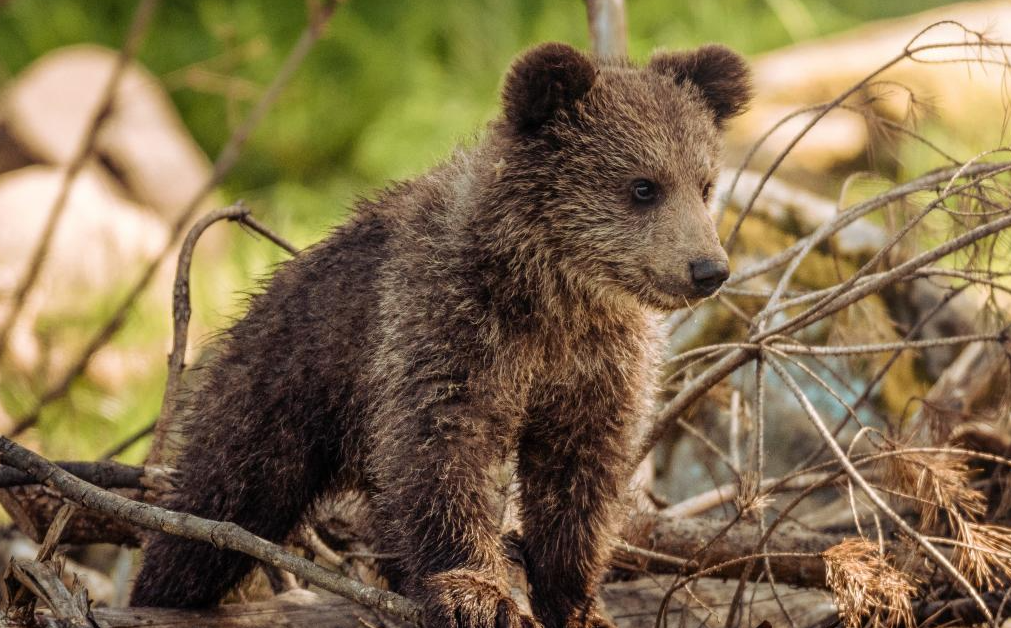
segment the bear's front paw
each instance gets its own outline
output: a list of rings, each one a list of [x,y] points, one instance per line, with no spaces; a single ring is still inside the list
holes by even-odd
[[[475,570],[458,569],[426,577],[421,584],[421,600],[424,610],[424,624],[426,628],[541,628],[540,624],[531,617],[521,612],[510,596],[507,586]]]
[[[596,601],[587,613],[580,613],[570,618],[566,623],[566,628],[616,628],[615,624],[609,619],[600,613]]]
[[[579,608],[572,609],[566,612],[564,607],[555,606],[542,607],[539,613],[540,618],[545,626],[549,628],[616,628],[612,620],[608,619],[599,609],[602,605],[599,600],[595,599]]]

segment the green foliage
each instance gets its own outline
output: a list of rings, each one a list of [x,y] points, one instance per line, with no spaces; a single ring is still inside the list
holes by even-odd
[[[225,187],[233,194],[264,202],[263,207],[282,214],[293,212],[309,223],[332,222],[334,206],[387,181],[420,172],[439,160],[455,144],[469,137],[496,112],[498,82],[514,53],[536,42],[554,38],[586,47],[588,40],[584,8],[579,0],[484,0],[444,3],[430,1],[350,0],[339,12],[273,112],[259,128]],[[298,2],[204,0],[198,3],[163,2],[138,58],[165,81],[188,127],[208,154],[215,155],[258,93],[267,85],[305,23],[306,7]],[[690,3],[663,0],[633,0],[628,3],[631,54],[642,59],[657,47],[686,47],[717,39],[751,54],[790,43],[792,37],[821,35],[868,20],[922,9],[940,1],[879,3],[868,0],[724,0]],[[136,3],[119,0],[14,0],[0,10],[0,66],[9,77],[49,50],[72,43],[92,42],[119,47]],[[303,198],[307,205],[276,206],[277,186],[299,185],[317,191]]]

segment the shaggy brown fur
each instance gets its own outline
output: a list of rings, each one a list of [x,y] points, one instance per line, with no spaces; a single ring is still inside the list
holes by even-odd
[[[398,588],[424,603],[426,627],[608,626],[596,609],[595,588],[606,562],[616,505],[629,476],[637,423],[651,405],[656,317],[712,293],[726,277],[726,259],[704,204],[719,161],[719,126],[748,100],[747,70],[738,56],[715,45],[687,53],[657,55],[645,69],[625,63],[598,64],[563,44],[545,44],[520,57],[505,80],[503,118],[492,124],[483,142],[412,182],[400,184],[358,208],[356,218],[278,270],[264,293],[253,298],[248,313],[228,333],[188,404],[185,447],[178,463],[182,486],[168,507],[238,524],[272,541],[282,541],[319,497],[350,488],[368,495],[380,550],[397,554]],[[132,605],[196,606],[213,604],[252,568],[249,557],[161,534],[151,541],[133,593]],[[515,453],[521,489],[522,544],[535,619],[523,615],[509,596],[489,468]]]

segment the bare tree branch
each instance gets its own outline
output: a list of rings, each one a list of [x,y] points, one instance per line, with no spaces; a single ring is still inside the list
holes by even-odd
[[[592,45],[595,55],[604,58],[619,58],[627,55],[627,33],[624,0],[586,0],[586,4]]]
[[[141,478],[144,474],[144,468],[108,461],[99,462],[59,462],[51,463],[86,482],[98,485],[104,488],[142,488]],[[11,466],[1,465],[0,470],[0,488],[6,488],[38,483],[35,477]]]
[[[34,478],[40,483],[60,492],[64,497],[84,507],[110,514],[146,529],[157,530],[195,540],[211,543],[216,547],[244,553],[265,563],[289,572],[323,589],[412,623],[420,624],[420,609],[415,603],[392,592],[380,590],[324,569],[305,559],[290,553],[278,546],[252,534],[234,523],[214,521],[183,513],[175,512],[120,496],[83,481],[39,456],[4,437],[0,437],[0,462],[18,469]]]
[[[190,270],[195,247],[202,234],[214,223],[223,220],[236,221],[248,226],[294,255],[298,252],[292,245],[253,218],[249,209],[241,200],[232,205],[212,211],[196,222],[187,234],[179,253],[173,293],[173,346],[169,355],[167,379],[160,412],[153,429],[153,438],[146,463],[150,465],[160,465],[165,454],[166,440],[177,410],[176,404],[183,372],[188,334],[188,325],[192,311],[190,300]]]

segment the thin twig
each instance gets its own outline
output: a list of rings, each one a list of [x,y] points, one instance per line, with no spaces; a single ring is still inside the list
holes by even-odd
[[[255,232],[265,237],[270,241],[286,251],[293,256],[299,254],[299,249],[287,240],[270,229],[265,225],[257,220],[252,214],[246,214],[237,219],[241,224],[246,226]]]
[[[971,48],[968,43],[955,44],[943,43],[914,46],[917,40],[927,31],[940,25],[934,23],[913,37],[900,53],[873,70],[841,93],[835,98],[824,105],[813,108],[814,115],[780,152],[765,171],[762,178],[756,186],[749,200],[742,209],[726,240],[726,248],[728,253],[733,250],[741,225],[752,209],[764,186],[794,148],[807,134],[816,125],[830,112],[885,71],[906,59],[922,61],[916,58],[916,54],[933,50],[951,48]],[[980,37],[979,47],[1001,48],[1009,45],[1003,42],[984,42]],[[985,59],[980,57],[973,60],[983,64]]]
[[[738,484],[731,482],[709,490],[662,509],[659,514],[660,516],[680,519],[698,516],[710,510],[735,499],[739,495]],[[757,489],[765,494],[802,490],[814,484],[821,484],[838,476],[835,472],[823,472],[797,475],[789,478],[764,478]]]
[[[139,429],[122,441],[113,446],[102,454],[99,459],[104,461],[109,460],[121,454],[129,448],[153,432],[157,419]]]
[[[794,344],[787,345],[775,343],[765,346],[787,354],[828,356],[857,355],[921,349],[965,344],[972,342],[1006,342],[1006,331],[997,333],[975,334],[918,340],[904,340],[892,342],[855,345],[817,346]]]
[[[852,286],[851,281],[844,282],[835,292],[807,310],[750,339],[753,342],[759,342],[772,335],[789,333],[839,311],[861,299],[907,277],[920,267],[926,266],[941,259],[954,252],[971,245],[980,240],[1011,227],[1011,214],[970,230],[932,249],[901,263],[889,271],[881,274],[878,278],[858,286]],[[852,287],[845,291],[848,283]]]
[[[975,163],[968,167],[950,167],[930,172],[908,182],[895,186],[889,190],[841,211],[834,219],[822,225],[809,235],[802,238],[779,253],[732,274],[726,285],[734,286],[781,267],[789,262],[806,248],[812,248],[823,242],[837,232],[873,211],[918,192],[934,189],[940,184],[948,182],[955,176],[966,179],[979,176],[990,176],[1006,170],[1011,165],[1007,162],[997,163]]]
[[[147,465],[161,464],[164,453],[165,444],[171,421],[175,414],[180,383],[184,368],[188,333],[188,326],[192,311],[190,299],[190,270],[195,247],[202,234],[214,223],[223,220],[235,220],[249,214],[249,208],[240,201],[232,205],[212,211],[196,222],[186,235],[179,253],[173,292],[173,344],[168,359],[167,379],[160,411],[154,427],[153,438],[147,459]]]
[[[187,234],[179,253],[173,293],[173,343],[168,362],[168,371],[161,409],[153,428],[153,438],[146,464],[157,465],[163,462],[168,435],[177,412],[177,403],[182,376],[185,366],[185,357],[188,333],[188,325],[192,311],[190,299],[190,270],[195,247],[202,234],[214,223],[223,220],[235,221],[248,226],[293,255],[298,251],[286,240],[252,217],[250,209],[240,200],[232,205],[212,211],[196,222]]]

